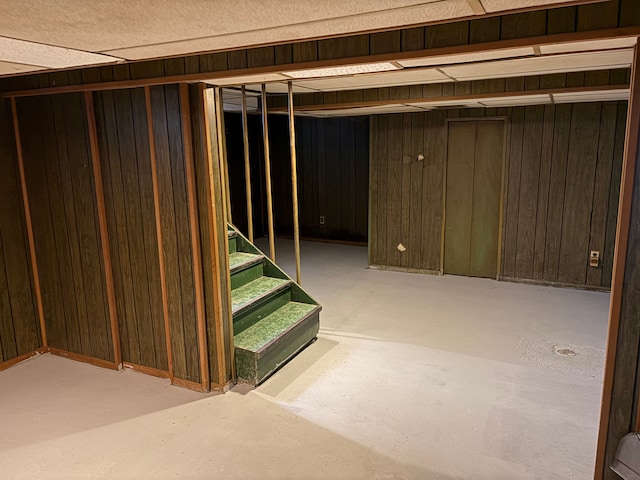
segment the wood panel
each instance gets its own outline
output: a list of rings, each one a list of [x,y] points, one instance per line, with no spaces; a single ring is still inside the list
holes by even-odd
[[[298,117],[296,121],[296,147],[298,166],[298,178],[299,218],[302,237],[311,238],[361,242],[367,242],[368,228],[369,123],[368,117],[354,117],[322,119]],[[269,116],[269,122],[275,225],[277,234],[291,235],[293,231],[292,217],[291,172],[287,117]],[[235,114],[226,114],[231,119],[227,133],[230,179],[233,198],[241,199],[234,205],[234,216],[237,208],[242,227],[246,224],[246,205],[244,201],[244,169],[242,163],[242,139],[237,130],[241,128]],[[257,152],[262,147],[253,136],[250,140],[250,152]],[[264,183],[255,179],[253,172],[261,173],[257,166],[252,171],[252,185]],[[261,223],[261,213],[256,207],[253,212],[257,223]],[[260,198],[261,191],[254,191],[254,198]],[[324,224],[319,218],[324,216]]]
[[[21,190],[22,190],[14,138],[12,113],[8,101],[1,101],[0,106],[0,179],[0,364],[27,354],[41,346],[40,324],[38,316],[32,273],[30,268],[31,260]]]
[[[95,93],[96,117],[109,239],[113,271],[117,315],[121,337],[123,361],[168,372],[168,366],[160,271],[156,233],[155,212],[144,93],[142,89]]]
[[[84,100],[80,93],[60,96],[23,99],[17,102],[17,107],[22,143],[28,195],[32,206],[32,220],[42,293],[44,315],[50,346],[74,353],[107,361],[114,361],[114,356],[98,218],[96,192],[90,151]]]
[[[446,156],[446,118],[507,115],[506,184],[500,277],[600,288],[610,287],[618,187],[620,174],[626,102],[573,104],[491,109],[458,110],[424,113],[424,121],[417,125],[424,131],[425,157],[421,192],[421,236],[410,235],[410,242],[403,243],[409,252],[417,244],[421,250],[420,260],[397,251],[396,247],[402,240],[395,232],[401,229],[402,209],[411,211],[412,224],[416,222],[413,200],[402,196],[402,158],[405,130],[414,126],[403,125],[403,114],[374,116],[371,143],[377,147],[371,158],[371,175],[377,184],[371,186],[372,203],[377,213],[371,226],[370,245],[372,264],[432,271],[440,271],[440,239],[442,235],[442,181]],[[602,265],[596,269],[587,266],[590,249],[601,251]],[[404,254],[410,261],[402,263]],[[410,180],[408,186],[419,185]]]
[[[159,190],[160,196],[160,220],[165,264],[166,284],[169,313],[174,377],[200,383],[200,360],[198,352],[197,318],[192,249],[185,159],[179,91],[177,85],[151,88],[151,104]]]

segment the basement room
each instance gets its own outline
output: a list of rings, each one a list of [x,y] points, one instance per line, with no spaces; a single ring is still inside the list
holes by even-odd
[[[201,2],[95,2],[52,4],[32,1],[4,2],[0,28],[0,420],[0,478],[225,478],[252,479],[640,479],[640,202],[640,169],[636,169],[640,132],[640,6],[631,0],[436,0],[417,2],[278,2],[272,6],[249,0],[212,8]]]

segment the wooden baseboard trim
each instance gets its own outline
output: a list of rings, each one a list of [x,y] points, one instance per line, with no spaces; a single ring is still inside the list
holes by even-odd
[[[5,370],[17,364],[46,352],[48,348],[39,348],[6,361],[0,363],[0,371]]]
[[[320,243],[337,244],[355,246],[360,246],[367,247],[369,242],[363,241],[359,241],[345,240],[325,238],[311,237],[301,236],[300,239],[302,241],[315,242]],[[289,239],[293,240],[293,235],[287,234],[277,234],[275,238],[285,239]]]
[[[171,380],[171,384],[174,385],[192,390],[196,391],[200,393],[206,393],[206,389],[204,385],[200,383],[174,377]]]
[[[610,288],[606,287],[601,287],[568,283],[547,281],[527,279],[522,279],[502,276],[498,276],[497,280],[500,281],[541,286],[550,286],[560,288],[569,288],[589,291],[606,292],[610,292]]]
[[[123,362],[123,369],[129,370],[141,373],[163,379],[170,378],[169,372],[151,367],[135,364],[128,362]]]
[[[71,352],[53,347],[49,347],[48,352],[54,355],[89,364],[96,366],[113,370],[119,370],[118,365],[114,362],[96,358],[73,352]]]
[[[376,265],[369,265],[368,268],[374,270],[392,271],[405,273],[409,273],[424,274],[441,276],[442,274],[440,271],[423,269],[417,269],[413,268],[392,266]]]

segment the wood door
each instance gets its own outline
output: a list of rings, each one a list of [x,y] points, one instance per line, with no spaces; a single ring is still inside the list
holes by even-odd
[[[497,278],[499,248],[500,210],[502,183],[502,172],[504,141],[504,120],[483,120],[481,121],[457,121],[449,123],[448,136],[447,171],[445,214],[444,273],[480,277]]]

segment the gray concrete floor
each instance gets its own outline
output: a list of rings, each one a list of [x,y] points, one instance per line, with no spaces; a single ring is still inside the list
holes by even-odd
[[[249,479],[590,479],[592,474],[600,401],[609,294],[516,284],[449,276],[442,277],[367,270],[366,248],[303,242],[303,284],[323,305],[320,339],[255,391],[240,385],[225,395],[203,395],[168,385],[167,381],[132,372],[113,372],[46,354],[0,373],[0,478],[201,479],[216,478]],[[278,241],[278,262],[292,271],[291,241]],[[566,358],[553,353],[556,347],[573,349],[578,355]]]

